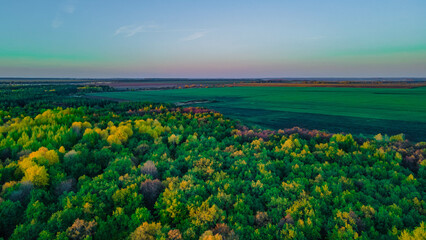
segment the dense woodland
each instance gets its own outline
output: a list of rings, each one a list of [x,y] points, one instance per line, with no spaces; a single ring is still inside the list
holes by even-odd
[[[184,108],[165,104],[143,103],[120,103],[83,98],[84,92],[111,90],[99,87],[57,86],[40,85],[36,86],[0,86],[0,183],[2,187],[0,197],[0,238],[11,239],[256,239],[426,239],[426,188],[426,143],[410,143],[401,135],[390,137],[379,134],[374,138],[365,139],[346,134],[333,134],[296,128],[277,131],[251,129],[214,111],[200,108]]]

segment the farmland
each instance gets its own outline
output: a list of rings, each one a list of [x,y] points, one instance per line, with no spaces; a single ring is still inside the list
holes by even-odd
[[[391,135],[402,133],[406,134],[407,138],[414,141],[425,141],[426,132],[426,88],[399,89],[377,88],[344,88],[284,87],[235,87],[231,88],[201,88],[162,90],[94,93],[89,96],[117,99],[132,101],[146,101],[175,103],[207,107],[221,112],[228,116],[239,119],[245,123],[273,129],[288,128],[296,126],[312,129],[318,129],[333,132],[343,132],[368,135],[380,133]]]

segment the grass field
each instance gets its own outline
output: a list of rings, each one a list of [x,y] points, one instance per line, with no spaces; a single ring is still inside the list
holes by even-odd
[[[326,130],[332,132],[343,132],[368,135],[380,133],[394,134],[403,133],[412,141],[426,141],[426,88],[401,89],[369,88],[328,88],[294,87],[234,87],[232,88],[202,88],[144,91],[95,93],[90,95],[95,96],[134,101],[170,102],[174,103],[195,100],[208,100],[212,102],[192,105],[208,107],[221,112],[230,117],[236,118],[247,124],[252,124],[273,129],[286,128],[297,126],[312,129]]]

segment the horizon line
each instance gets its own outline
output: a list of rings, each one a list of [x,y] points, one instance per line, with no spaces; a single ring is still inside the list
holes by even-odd
[[[426,76],[422,77],[411,77],[407,76],[393,77],[388,77],[382,76],[378,77],[374,76],[370,77],[335,77],[337,76],[329,77],[317,77],[313,76],[301,77],[18,77],[0,77],[0,80],[13,79],[25,80],[26,79],[30,80],[33,79],[44,79],[51,80],[55,79],[60,80],[156,80],[154,79],[163,80],[200,80],[198,79],[207,80],[215,80],[219,79],[228,80],[241,80],[245,79],[250,80],[292,80],[315,79],[408,79],[422,79],[426,80]]]

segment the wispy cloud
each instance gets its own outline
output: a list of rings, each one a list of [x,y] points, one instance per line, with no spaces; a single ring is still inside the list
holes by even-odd
[[[63,23],[63,21],[58,18],[60,17],[56,17],[54,20],[53,19],[51,24],[52,28],[59,28]]]
[[[56,13],[56,17],[52,20],[51,25],[52,28],[58,28],[63,25],[63,15],[69,15],[74,13],[76,9],[75,5],[72,2],[74,1],[70,1],[67,5],[64,6]]]
[[[180,32],[191,33],[192,31],[192,34],[188,35],[187,36],[180,39],[180,41],[190,41],[198,39],[204,37],[211,30],[201,29],[170,29],[156,25],[157,24],[152,24],[148,25],[145,24],[141,25],[124,25],[115,30],[114,36],[132,37],[140,33],[176,33]]]
[[[183,41],[192,41],[203,37],[209,32],[207,31],[198,31],[200,32],[196,32],[181,39]]]
[[[137,34],[142,32],[146,32],[154,29],[158,26],[155,25],[127,25],[119,27],[117,30],[116,30],[114,35],[122,35],[126,37],[131,37]]]
[[[67,5],[66,5],[63,10],[65,12],[69,14],[70,14],[74,13],[75,9],[75,6],[71,4]]]

